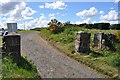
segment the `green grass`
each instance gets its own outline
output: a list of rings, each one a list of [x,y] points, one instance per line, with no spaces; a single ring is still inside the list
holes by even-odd
[[[6,54],[2,56],[2,73],[3,71],[2,76],[3,80],[5,78],[40,78],[37,71],[35,66],[29,62],[24,58],[22,57],[18,57],[16,58],[10,55],[8,55]]]
[[[92,48],[93,42],[93,37],[94,33],[100,32],[109,33],[114,33],[118,30],[101,30],[91,29],[87,29],[80,27],[76,27],[72,26],[72,27],[67,26],[64,30],[63,32],[57,34],[53,34],[51,31],[46,28],[47,29],[40,29],[40,35],[44,38],[50,42],[50,44],[51,44],[61,51],[64,52],[64,53],[72,58],[73,58],[78,61],[87,65],[92,68],[97,70],[97,71],[102,73],[110,77],[118,77],[118,67],[120,67],[120,54],[119,56],[120,50],[119,51],[120,47],[120,43],[116,43],[115,46],[117,50],[116,52],[111,51],[107,49],[101,50],[99,50]],[[79,31],[84,31],[90,33],[91,33],[91,48],[92,50],[90,54],[88,55],[82,55],[76,54],[76,55],[72,53],[75,53],[74,48],[74,43],[76,36],[76,32],[78,32]]]

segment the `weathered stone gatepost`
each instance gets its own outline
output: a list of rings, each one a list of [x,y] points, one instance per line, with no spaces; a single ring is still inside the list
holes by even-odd
[[[21,39],[20,34],[15,33],[11,33],[7,35],[4,37],[4,40],[6,45],[4,47],[6,52],[8,53],[12,53],[12,55],[16,56],[20,56],[21,55],[20,50],[21,50],[21,46],[20,43],[21,45],[20,37]]]
[[[116,51],[115,46],[114,48],[113,42],[115,41],[116,37],[114,34],[104,34],[104,36],[105,44],[104,44],[106,48],[107,46],[110,50],[115,51]]]
[[[88,53],[90,50],[90,38],[91,34],[83,31],[79,31],[78,33],[77,31],[76,37],[77,35],[75,42],[75,51],[79,53]]]
[[[94,36],[94,47],[100,48],[99,49],[103,47],[105,43],[105,40],[103,39],[104,37],[104,33],[95,33]]]

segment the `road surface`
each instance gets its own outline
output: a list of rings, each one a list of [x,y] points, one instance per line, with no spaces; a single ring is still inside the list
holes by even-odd
[[[48,42],[41,38],[39,34],[37,33],[39,32],[23,32],[25,33],[21,33],[22,51],[24,55],[36,65],[38,72],[42,78],[102,78],[104,77],[100,74],[99,74],[93,70],[83,64],[81,64],[78,62],[68,57],[59,51],[54,48],[54,47],[49,45]]]

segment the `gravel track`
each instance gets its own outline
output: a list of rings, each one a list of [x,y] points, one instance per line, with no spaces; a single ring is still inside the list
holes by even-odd
[[[47,42],[48,41],[43,40],[39,35],[38,32],[23,32],[25,33],[21,33],[22,51],[24,55],[36,65],[38,72],[42,78],[102,78],[104,77],[100,74],[99,74],[93,70],[86,66],[68,57],[59,51],[54,48],[54,47],[49,45]]]

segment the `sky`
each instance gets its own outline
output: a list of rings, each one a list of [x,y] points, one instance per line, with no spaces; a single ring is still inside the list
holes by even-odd
[[[47,23],[50,22],[51,19],[56,19],[59,21],[64,23],[65,22],[70,21],[72,24],[91,23],[110,22],[108,23],[112,24],[118,24],[118,19],[120,19],[119,15],[120,11],[118,7],[120,7],[118,4],[119,0],[90,0],[92,1],[88,0],[51,0],[24,0],[17,2],[19,1],[7,0],[0,0],[0,28],[4,27],[5,28],[7,27],[7,23],[11,23],[13,22],[18,24],[18,28],[21,29],[29,29],[37,27],[48,27]]]

